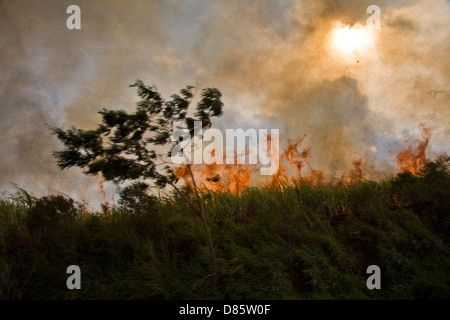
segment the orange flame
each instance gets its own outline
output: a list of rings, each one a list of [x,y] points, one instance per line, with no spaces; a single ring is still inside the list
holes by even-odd
[[[110,205],[109,204],[106,200],[106,194],[104,190],[103,180],[101,176],[100,172],[97,172],[95,176],[96,181],[98,186],[99,191],[102,197],[103,203],[106,206]]]
[[[280,157],[279,171],[274,175],[269,183],[269,186],[274,186],[278,185],[282,182],[288,183],[301,180],[309,184],[324,184],[326,180],[324,173],[320,170],[312,168],[309,160],[310,156],[311,147],[306,147],[299,151],[300,146],[301,148],[306,137],[306,133],[295,141],[288,140],[288,146],[284,150]],[[290,180],[287,171],[288,166],[296,169],[298,178]],[[309,170],[309,174],[305,175],[302,175],[302,170],[306,164]]]
[[[250,180],[253,173],[258,169],[258,165],[240,164],[237,163],[237,155],[235,152],[233,164],[226,164],[226,156],[223,157],[223,164],[212,163],[212,164],[193,165],[191,166],[195,180],[198,181],[198,187],[201,189],[207,189],[212,191],[223,192],[228,190],[233,193],[237,194],[250,184]],[[188,165],[184,165],[174,168],[174,173],[176,177],[183,180],[185,186],[193,187],[192,177],[191,176]],[[215,157],[213,149],[211,156]],[[246,150],[246,155],[249,153]]]
[[[228,190],[233,193],[236,194],[240,193],[243,189],[249,185],[252,174],[258,169],[258,165],[242,164],[237,164],[237,155],[235,152],[233,164],[217,164],[215,163],[208,165],[195,166],[195,170],[202,182],[204,187],[211,190],[221,192]],[[225,163],[226,159],[224,155],[223,162]],[[245,154],[249,154],[247,150]]]
[[[270,144],[271,135],[267,136],[268,147],[267,152],[272,157],[278,157],[280,158],[278,171],[265,183],[269,186],[276,186],[282,183],[290,184],[301,180],[308,184],[321,185],[328,183],[324,172],[311,166],[310,159],[311,147],[303,147],[306,134],[294,141],[288,140],[288,145],[280,155],[278,149],[274,150],[270,150],[271,142]],[[235,152],[235,160],[233,164],[228,164],[192,165],[193,174],[198,184],[199,188],[203,188],[214,191],[221,192],[229,191],[233,193],[238,194],[246,187],[250,184],[252,176],[260,167],[259,165],[237,164],[237,155]],[[429,142],[430,134],[428,130],[424,128],[423,139],[414,150],[409,144],[406,149],[399,152],[396,159],[400,170],[408,170],[415,174],[422,168],[426,161],[426,149]],[[364,179],[368,178],[368,174],[363,170],[364,159],[361,156],[352,162],[353,168],[341,175],[341,181],[352,184]],[[174,168],[174,173],[178,178],[183,179],[185,185],[193,187],[192,179],[188,167],[185,165]],[[224,155],[223,163],[226,159]],[[211,155],[214,156],[214,150]]]
[[[366,178],[366,176],[363,171],[362,165],[364,161],[365,160],[361,157],[360,157],[352,162],[353,166],[353,167],[350,171],[345,173],[341,176],[341,180],[345,183],[352,184],[357,182],[361,180],[362,179]]]
[[[306,133],[295,142],[289,140],[288,143],[289,143],[282,155],[282,158],[286,159],[290,165],[296,168],[299,175],[300,175],[304,163],[309,164],[308,159],[311,147],[309,147],[300,152],[298,148],[303,142],[306,137]]]
[[[173,172],[176,177],[180,179],[183,179],[185,185],[188,186],[192,186],[192,181],[190,176],[189,169],[187,165],[184,165],[174,168]]]
[[[426,150],[428,146],[431,135],[429,130],[427,128],[423,128],[423,133],[422,135],[423,141],[420,142],[414,150],[407,142],[407,148],[398,152],[396,157],[397,163],[398,168],[399,166],[399,171],[408,171],[413,174],[417,174],[421,170],[425,164],[427,160],[426,155]]]
[[[311,185],[321,185],[325,184],[326,180],[324,173],[320,170],[316,169],[311,169],[310,172],[311,173],[307,176],[303,177],[303,181]]]

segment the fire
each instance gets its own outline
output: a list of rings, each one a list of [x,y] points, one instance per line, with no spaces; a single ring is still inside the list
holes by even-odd
[[[427,160],[426,155],[426,150],[428,146],[431,135],[429,130],[427,128],[423,128],[423,133],[422,135],[423,141],[420,142],[414,150],[407,142],[407,148],[399,152],[396,157],[398,167],[400,171],[408,171],[413,174],[417,174],[421,170],[425,164]]]
[[[311,184],[321,184],[325,183],[325,174],[320,170],[312,168],[309,160],[311,147],[306,147],[300,150],[306,137],[306,133],[295,141],[288,140],[288,146],[284,150],[280,157],[280,163],[278,172],[274,175],[269,183],[270,187],[277,185],[281,182],[289,183],[290,181],[287,168],[290,167],[295,168],[297,173],[297,179],[292,179],[292,181],[303,179],[304,182]],[[306,165],[309,170],[309,174],[302,176],[302,170]]]
[[[199,189],[207,189],[212,191],[223,192],[228,190],[233,193],[237,194],[250,184],[250,180],[253,173],[258,169],[258,165],[241,164],[237,164],[237,156],[235,153],[235,164],[213,164],[193,165],[191,166],[195,180],[200,182]],[[183,165],[174,169],[174,173],[178,178],[183,179],[185,186],[193,186],[192,180],[188,165]],[[225,155],[223,161],[225,163]]]
[[[274,175],[273,176],[271,180],[268,184],[270,186],[275,186],[280,184],[280,182],[285,181],[287,181],[288,178],[286,172],[286,167],[281,163],[280,162],[279,168],[276,174]]]
[[[106,194],[104,190],[103,180],[101,176],[100,172],[97,172],[95,176],[96,181],[98,186],[99,191],[102,197],[103,203],[106,206],[110,205],[109,204],[106,200]]]
[[[289,163],[289,164],[297,169],[297,173],[300,174],[304,163],[309,164],[308,159],[311,147],[307,148],[306,147],[303,151],[299,151],[298,147],[302,145],[303,142],[307,135],[304,135],[294,142],[288,141],[289,144],[282,154],[282,158],[286,159]]]
[[[106,194],[104,190],[104,181],[102,177],[100,172],[97,172],[95,175],[90,173],[84,183],[86,188],[87,190],[92,183],[94,178],[97,185],[97,187],[102,199],[104,207],[109,207],[109,203],[106,199]],[[82,171],[84,174],[87,170],[87,168],[83,168]],[[114,206],[114,194],[112,197],[112,202]],[[87,213],[88,209],[86,209]],[[87,208],[87,203],[86,206]]]
[[[294,141],[289,140],[287,145],[281,155],[277,149],[271,151],[271,136],[268,134],[268,148],[267,153],[274,157],[280,157],[279,169],[266,184],[270,186],[276,186],[283,182],[290,183],[303,179],[306,183],[313,184],[324,184],[326,180],[324,173],[320,170],[312,168],[309,160],[311,147],[306,147],[302,148],[306,135],[304,135]],[[215,163],[208,165],[193,165],[191,166],[195,180],[200,182],[199,188],[220,192],[229,191],[235,194],[239,194],[243,189],[249,185],[253,174],[259,169],[259,165],[237,164],[237,154],[235,154],[235,159],[234,164],[220,164]],[[185,186],[193,187],[192,180],[188,165],[182,165],[174,169],[174,173],[178,178],[183,180]],[[290,173],[295,170],[297,178],[291,178]],[[309,171],[304,176],[301,172],[307,167]],[[225,156],[223,162],[225,163]]]
[[[270,186],[274,186],[279,185],[282,181],[287,179],[287,177],[286,168],[282,162],[281,160],[279,164],[278,170],[272,177],[272,178],[268,184]],[[280,154],[278,149],[274,150],[269,149],[269,152],[274,153],[274,157],[282,158],[280,156]],[[271,145],[270,141],[271,137],[269,134],[268,139],[268,145],[271,146]],[[283,155],[286,151],[286,149],[283,153]]]
[[[325,184],[326,180],[326,178],[324,174],[321,170],[315,169],[311,169],[310,172],[311,173],[307,176],[303,177],[303,181],[311,185],[321,185]]]
[[[207,165],[206,171],[202,171],[208,173],[208,177],[206,181],[205,187],[212,190],[217,191],[224,191],[228,189],[233,193],[237,194],[250,184],[250,180],[253,173],[256,169],[256,165],[236,164],[216,165]],[[200,169],[200,175],[203,173]]]
[[[354,171],[356,175],[361,177],[363,176],[363,172],[362,167],[363,160],[360,156],[360,158],[354,161],[353,160]]]
[[[270,150],[270,134],[267,139],[269,148],[268,153],[275,157],[280,157],[279,166],[278,170],[265,184],[269,186],[276,186],[282,183],[290,184],[301,180],[307,184],[318,185],[323,185],[329,183],[323,171],[312,167],[310,159],[311,147],[303,147],[306,136],[305,134],[294,141],[288,139],[288,144],[281,154],[278,150]],[[235,153],[235,164],[229,164],[191,165],[193,174],[199,188],[220,192],[229,191],[233,193],[238,194],[249,185],[253,174],[259,169],[259,165],[237,164],[237,156]],[[423,139],[414,150],[409,144],[406,149],[399,152],[396,158],[398,166],[400,171],[408,170],[414,174],[418,173],[426,162],[426,149],[428,145],[430,137],[430,133],[427,129],[423,129]],[[345,183],[352,184],[369,177],[362,167],[365,161],[361,156],[352,161],[352,168],[341,176],[341,181]],[[174,169],[174,174],[179,178],[183,180],[185,185],[192,187],[192,179],[187,164]]]
[[[192,182],[191,177],[189,171],[189,169],[187,165],[183,165],[183,166],[176,167],[173,171],[175,176],[180,179],[184,179],[183,180],[186,186],[191,186]]]
[[[353,167],[350,171],[343,174],[340,180],[346,183],[351,184],[358,182],[361,179],[366,178],[366,176],[363,171],[362,165],[364,161],[365,160],[361,157],[360,157],[352,162],[353,166]]]

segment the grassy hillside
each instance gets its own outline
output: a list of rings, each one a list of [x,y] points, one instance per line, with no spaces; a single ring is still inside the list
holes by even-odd
[[[126,190],[120,206],[94,213],[84,213],[81,206],[69,198],[59,195],[35,199],[22,190],[11,197],[0,200],[0,299],[289,299],[316,299],[320,298],[361,299],[450,299],[450,175],[447,161],[442,159],[428,163],[420,175],[403,173],[381,182],[363,181],[352,184],[337,183],[332,186],[310,185],[302,182],[276,187],[247,188],[240,196],[229,193],[207,193],[208,220],[217,250],[219,281],[217,289],[212,285],[213,279],[204,229],[185,202],[174,194],[159,198],[146,195],[140,190]],[[73,264],[81,267],[82,290],[66,289],[66,267]],[[382,290],[368,290],[366,268],[373,264],[380,266],[382,274]]]

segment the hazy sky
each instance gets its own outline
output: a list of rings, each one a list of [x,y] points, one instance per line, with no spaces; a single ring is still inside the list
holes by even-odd
[[[408,140],[413,145],[421,136],[421,124],[431,130],[429,155],[450,151],[450,4],[444,0],[393,1],[285,0],[166,0],[40,1],[2,0],[0,4],[0,151],[0,191],[12,190],[13,183],[38,195],[59,191],[80,199],[99,200],[95,179],[83,176],[80,169],[59,170],[51,153],[61,147],[47,126],[94,128],[99,119],[97,112],[102,108],[121,108],[132,111],[137,100],[135,89],[127,87],[137,79],[156,86],[167,97],[188,84],[220,88],[225,103],[224,116],[215,123],[218,128],[279,128],[282,141],[307,134],[306,144],[311,147],[311,163],[329,175],[338,176],[350,168],[354,158],[363,157],[365,170],[373,175],[392,172],[395,167],[395,155]],[[334,32],[340,28],[362,29],[366,27],[366,8],[374,4],[381,8],[381,29],[370,31],[370,44],[351,52],[339,50],[334,41]],[[68,30],[66,8],[74,3],[81,8],[81,30]]]

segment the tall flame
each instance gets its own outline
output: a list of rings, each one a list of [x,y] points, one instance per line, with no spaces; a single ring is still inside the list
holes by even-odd
[[[106,199],[106,194],[104,190],[103,180],[101,176],[100,172],[97,172],[95,176],[96,181],[98,186],[99,191],[103,201],[103,203],[105,206],[109,206],[109,204]]]
[[[367,176],[364,172],[362,166],[363,162],[364,164],[364,159],[361,157],[360,157],[352,162],[353,168],[349,171],[345,173],[341,176],[341,181],[350,184],[356,183],[362,179],[367,178]]]
[[[422,141],[413,149],[407,142],[407,148],[399,152],[396,157],[398,167],[400,171],[409,171],[413,174],[417,174],[421,170],[425,164],[427,160],[426,155],[426,150],[428,146],[431,135],[429,130],[427,128],[423,128]]]
[[[276,186],[282,182],[287,183],[302,179],[305,182],[311,184],[324,184],[326,180],[324,173],[320,170],[312,168],[309,160],[310,156],[311,147],[306,147],[300,150],[306,137],[306,133],[295,141],[288,140],[288,144],[281,155],[280,158],[279,170],[272,178],[268,184],[271,186]],[[296,172],[297,178],[289,178],[288,173],[288,167],[295,168]],[[302,170],[304,169],[305,165],[309,168],[309,173],[305,175],[302,174]]]

